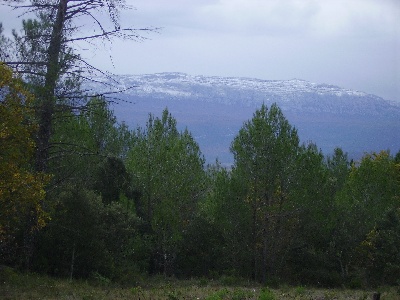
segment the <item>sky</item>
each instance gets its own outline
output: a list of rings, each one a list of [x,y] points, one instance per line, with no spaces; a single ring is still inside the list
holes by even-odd
[[[89,62],[101,69],[117,74],[145,74],[163,72],[181,72],[198,75],[247,77],[271,80],[277,80],[298,78],[318,83],[326,83],[374,94],[389,100],[400,101],[400,0],[126,0],[134,9],[121,11],[120,20],[122,28],[131,27],[137,28],[150,27],[161,28],[156,32],[142,34],[148,39],[144,41],[114,41],[110,44],[80,46],[82,54]],[[1,20],[4,26],[17,24],[16,18],[0,7]]]

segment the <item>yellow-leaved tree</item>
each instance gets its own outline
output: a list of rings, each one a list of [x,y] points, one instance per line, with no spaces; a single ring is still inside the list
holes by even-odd
[[[49,182],[49,176],[44,174],[34,172],[32,166],[35,148],[34,135],[38,128],[34,121],[33,98],[24,88],[22,83],[5,64],[0,62],[0,254],[1,260],[15,259],[15,249],[19,248],[18,241],[20,236],[39,229],[45,226],[48,216],[43,209],[42,205],[45,195],[44,187]]]

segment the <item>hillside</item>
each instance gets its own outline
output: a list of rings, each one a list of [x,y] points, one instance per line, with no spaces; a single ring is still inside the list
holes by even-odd
[[[264,103],[269,106],[275,102],[279,105],[291,123],[297,128],[302,142],[314,142],[327,154],[331,153],[335,147],[341,147],[357,160],[364,152],[387,150],[397,152],[400,147],[400,104],[386,100],[374,95],[326,84],[318,84],[298,79],[286,80],[264,80],[248,78],[193,76],[181,73],[160,73],[145,75],[124,75],[115,77],[115,83],[111,83],[113,90],[119,90],[124,92],[115,95],[117,104],[113,107],[118,120],[126,122],[131,128],[144,125],[150,112],[159,115],[166,106],[177,120],[180,128],[188,127],[198,142],[208,162],[212,162],[218,157],[221,162],[230,165],[233,159],[229,152],[230,143],[244,122],[252,117],[253,112]],[[97,92],[105,92],[111,90],[101,83],[92,83],[86,87]],[[110,79],[98,78],[98,82],[106,82],[110,83]]]

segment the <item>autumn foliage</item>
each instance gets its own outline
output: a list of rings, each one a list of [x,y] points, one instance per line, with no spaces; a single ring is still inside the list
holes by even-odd
[[[48,217],[44,211],[41,204],[45,196],[44,186],[50,177],[46,175],[33,172],[31,166],[35,148],[34,135],[37,130],[37,126],[34,121],[33,98],[24,88],[22,81],[15,77],[9,68],[0,62],[0,178],[0,253],[6,251],[15,241],[15,237],[20,230],[30,231],[42,228],[45,224]]]

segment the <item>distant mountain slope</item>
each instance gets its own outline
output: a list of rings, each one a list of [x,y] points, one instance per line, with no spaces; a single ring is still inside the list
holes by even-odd
[[[158,73],[160,74],[115,76],[117,90],[126,90],[116,96],[122,100],[119,104],[114,106],[115,112],[119,120],[124,121],[133,128],[138,124],[144,126],[150,112],[159,115],[166,106],[182,128],[187,127],[193,133],[208,161],[213,162],[217,156],[223,163],[230,164],[233,159],[229,152],[230,143],[244,122],[251,118],[254,111],[264,103],[268,106],[275,102],[279,105],[290,122],[298,129],[300,137],[303,142],[313,141],[327,154],[332,152],[335,147],[341,147],[356,159],[366,152],[390,149],[393,153],[400,150],[400,104],[388,101],[376,96],[331,85],[313,83],[299,79],[285,80],[264,80],[248,78],[193,76],[181,73]],[[86,87],[98,92],[107,90],[104,85],[92,83]],[[99,77],[99,81],[105,80]]]

